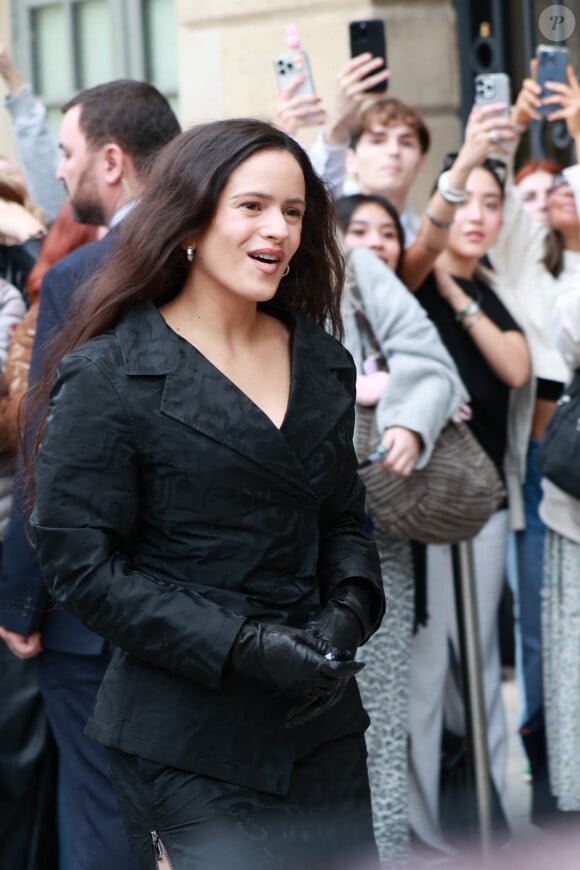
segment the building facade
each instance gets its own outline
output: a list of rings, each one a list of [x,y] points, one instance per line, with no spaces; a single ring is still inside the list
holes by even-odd
[[[160,88],[173,102],[184,126],[200,121],[235,115],[271,116],[275,91],[273,59],[286,49],[285,31],[288,24],[296,24],[311,63],[316,90],[326,103],[331,99],[337,72],[348,58],[348,23],[350,19],[382,17],[386,24],[392,92],[420,108],[433,133],[434,147],[424,178],[427,187],[443,153],[457,144],[460,126],[456,115],[459,97],[455,15],[452,0],[415,0],[367,3],[348,0],[147,0],[0,0],[0,31],[25,78],[31,82],[48,107],[51,123],[56,131],[60,106],[74,91],[116,77],[146,78]],[[0,120],[1,151],[13,152],[5,117]],[[312,131],[305,130],[306,145],[312,140]]]
[[[295,24],[309,57],[317,92],[327,105],[332,97],[336,75],[349,56],[348,21],[380,16],[386,24],[390,92],[418,108],[432,131],[433,146],[421,180],[414,192],[416,208],[424,202],[443,155],[458,146],[462,126],[473,99],[473,77],[476,72],[502,70],[510,74],[516,88],[524,75],[536,42],[544,40],[537,22],[548,4],[545,0],[376,0],[370,3],[359,0],[0,0],[0,38],[6,41],[23,74],[46,103],[51,123],[56,131],[60,107],[76,90],[118,77],[144,78],[152,82],[172,100],[184,127],[199,121],[237,115],[271,117],[275,92],[274,57],[286,50],[286,25]],[[0,151],[12,153],[10,134],[5,118],[0,117]],[[570,41],[572,62],[577,52],[580,33],[573,32]],[[580,22],[580,0],[571,0],[566,4]],[[306,128],[303,137],[307,146],[315,132]],[[565,149],[565,140],[556,145]]]

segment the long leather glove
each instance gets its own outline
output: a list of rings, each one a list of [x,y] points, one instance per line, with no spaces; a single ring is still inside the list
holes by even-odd
[[[272,625],[264,625],[248,620],[241,626],[231,651],[230,658],[233,669],[265,684],[296,700],[327,698],[341,681],[348,679],[360,670],[363,664],[352,661],[336,661],[325,657],[325,648],[323,642],[304,630]]]

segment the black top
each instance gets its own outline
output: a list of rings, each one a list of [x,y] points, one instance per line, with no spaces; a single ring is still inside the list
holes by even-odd
[[[430,274],[418,291],[417,297],[435,324],[446,347],[455,362],[471,398],[472,418],[469,423],[471,429],[502,475],[507,436],[507,420],[510,389],[493,371],[473,340],[470,332],[457,322],[454,310],[439,294],[433,274]],[[453,276],[455,280],[469,296],[478,302],[482,310],[501,331],[522,331],[516,322],[491,288],[478,279],[469,280]]]
[[[557,402],[561,396],[565,385],[561,382],[537,377],[536,382],[536,398]]]

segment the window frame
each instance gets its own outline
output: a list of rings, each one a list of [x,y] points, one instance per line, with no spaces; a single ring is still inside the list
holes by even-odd
[[[89,0],[11,0],[11,9],[13,44],[13,54],[24,79],[32,83],[33,89],[49,110],[58,109],[80,89],[80,68],[75,30],[74,8]],[[33,17],[35,10],[56,5],[64,9],[68,43],[71,47],[68,79],[73,83],[70,92],[48,98],[38,89],[39,76],[35,67],[34,50]],[[147,81],[148,63],[145,29],[145,12],[143,0],[105,0],[110,21],[109,31],[111,40],[112,72],[111,78],[128,78]],[[174,89],[160,88],[163,94],[174,102],[178,100],[178,85],[176,80]]]

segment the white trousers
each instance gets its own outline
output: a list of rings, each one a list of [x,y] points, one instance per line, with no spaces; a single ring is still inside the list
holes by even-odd
[[[420,628],[413,641],[411,664],[410,697],[410,716],[409,805],[410,827],[419,839],[433,848],[452,853],[452,847],[444,841],[439,824],[439,796],[440,754],[443,725],[458,734],[465,734],[464,712],[462,700],[450,669],[450,646],[459,662],[459,652],[450,546],[429,545],[427,549],[427,596],[428,626]],[[506,509],[495,513],[473,541],[476,597],[480,638],[484,701],[487,719],[488,743],[491,773],[499,796],[505,811],[505,772],[507,757],[507,729],[501,689],[501,667],[499,643],[498,612],[504,583],[508,526]]]

